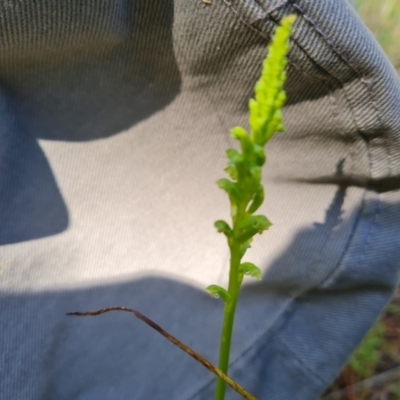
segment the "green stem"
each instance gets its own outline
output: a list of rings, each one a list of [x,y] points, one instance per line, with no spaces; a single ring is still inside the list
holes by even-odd
[[[231,246],[231,258],[230,263],[229,284],[228,291],[231,296],[231,301],[225,304],[223,323],[220,346],[219,368],[227,375],[228,370],[230,350],[233,326],[235,313],[241,282],[240,274],[238,271],[241,259],[241,253],[240,244],[233,242]],[[215,394],[215,400],[224,400],[226,384],[224,380],[218,377]]]
[[[253,215],[263,202],[264,198],[264,192],[261,182],[261,168],[265,161],[265,154],[263,148],[276,132],[283,130],[281,110],[285,99],[284,85],[286,76],[284,71],[287,64],[287,54],[289,50],[289,38],[293,24],[296,18],[293,14],[283,18],[273,37],[267,57],[263,63],[262,74],[255,87],[255,98],[250,100],[249,105],[250,114],[249,119],[250,135],[242,127],[236,127],[231,130],[232,137],[240,142],[242,153],[232,149],[227,150],[229,162],[228,166],[225,170],[233,180],[222,179],[217,182],[218,186],[228,194],[231,206],[232,228],[225,221],[217,221],[215,225],[218,231],[224,233],[227,237],[231,253],[228,294],[224,289],[217,287],[223,295],[225,303],[220,349],[219,367],[226,375],[228,371],[230,349],[235,312],[244,270],[258,280],[261,275],[261,270],[252,263],[244,263],[239,272],[240,262],[254,235],[268,229],[271,224],[265,216]],[[225,382],[218,378],[214,400],[224,400],[225,394]],[[215,288],[211,288],[211,295]]]

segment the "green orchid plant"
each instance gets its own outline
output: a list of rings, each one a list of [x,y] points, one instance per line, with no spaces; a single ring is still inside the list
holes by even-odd
[[[218,377],[214,400],[224,400],[226,384],[230,385],[234,390],[247,400],[257,399],[227,375],[235,311],[244,274],[261,280],[261,269],[249,262],[241,261],[256,234],[260,234],[271,226],[271,222],[263,215],[254,215],[264,201],[264,189],[261,182],[262,176],[262,168],[266,160],[264,147],[276,132],[283,132],[282,117],[282,110],[286,97],[283,87],[286,77],[287,54],[289,50],[289,40],[295,16],[291,15],[283,18],[281,24],[276,30],[263,65],[261,76],[255,87],[255,98],[249,101],[250,116],[249,120],[250,134],[244,128],[238,127],[231,129],[232,137],[240,143],[241,151],[233,149],[226,150],[229,163],[225,170],[231,179],[220,179],[216,184],[229,195],[232,221],[231,225],[221,220],[214,223],[217,230],[226,236],[230,252],[229,286],[227,290],[217,285],[210,285],[206,290],[214,297],[222,298],[225,304],[220,350],[219,369],[214,365],[166,331],[152,320],[132,308],[124,307],[109,307],[96,311],[66,313],[67,315],[82,316],[96,316],[112,311],[130,312],[140,319],[199,362]]]
[[[217,183],[220,188],[226,192],[229,197],[232,221],[231,225],[221,220],[215,222],[215,228],[226,236],[230,252],[229,286],[227,290],[217,285],[210,285],[206,290],[214,297],[221,298],[225,303],[220,349],[219,369],[226,374],[228,370],[230,348],[235,312],[240,289],[245,274],[257,279],[261,279],[261,270],[251,262],[241,262],[255,235],[260,234],[270,227],[271,223],[266,216],[255,214],[264,201],[264,189],[261,182],[262,176],[262,168],[266,160],[264,148],[276,132],[282,132],[284,128],[282,122],[282,109],[286,99],[286,95],[283,87],[286,79],[287,54],[289,50],[289,39],[295,16],[291,15],[282,19],[281,25],[277,28],[263,65],[261,76],[255,86],[255,98],[250,100],[249,105],[250,114],[249,119],[250,134],[243,127],[236,127],[231,130],[231,136],[240,143],[240,151],[233,149],[228,149],[226,153],[229,163],[225,171],[232,179],[220,179]],[[224,400],[226,382],[218,377],[215,395],[215,400]]]

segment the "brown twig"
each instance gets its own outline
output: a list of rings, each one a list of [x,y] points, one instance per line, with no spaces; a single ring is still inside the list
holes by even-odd
[[[246,400],[258,400],[248,392],[240,385],[215,366],[210,362],[173,336],[168,333],[157,324],[139,312],[131,308],[115,306],[117,307],[109,307],[101,309],[97,311],[90,312],[73,312],[67,313],[67,315],[78,316],[97,316],[112,311],[123,311],[133,313],[136,317],[150,326],[178,347],[184,351],[200,363],[209,370],[222,379]]]

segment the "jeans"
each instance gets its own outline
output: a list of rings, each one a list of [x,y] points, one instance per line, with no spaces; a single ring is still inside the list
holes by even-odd
[[[286,131],[276,136],[268,146],[264,180],[267,198],[261,210],[275,225],[256,239],[245,260],[256,263],[263,270],[263,279],[256,283],[246,278],[239,301],[232,345],[230,375],[260,400],[315,400],[329,385],[392,296],[399,279],[400,197],[400,86],[396,73],[347,0],[214,0],[210,6],[198,0],[159,0],[13,1],[0,3],[0,114],[0,399],[91,399],[200,400],[212,398],[216,377],[151,329],[123,312],[82,319],[65,316],[66,312],[93,310],[115,305],[135,308],[216,364],[223,305],[203,291],[210,284],[227,285],[228,252],[225,240],[212,228],[215,220],[229,218],[228,202],[214,182],[223,176],[225,149],[232,145],[229,128],[247,124],[247,106],[270,36],[283,15],[293,13],[298,16],[292,36],[284,117]],[[227,400],[239,396],[228,388]]]

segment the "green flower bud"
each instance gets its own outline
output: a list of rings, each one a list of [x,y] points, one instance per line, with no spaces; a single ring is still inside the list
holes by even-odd
[[[245,262],[240,265],[238,270],[245,275],[249,275],[249,276],[258,280],[261,280],[262,274],[260,268],[259,268],[255,265],[254,264],[249,262]]]
[[[219,233],[224,233],[228,238],[231,237],[232,237],[233,233],[232,229],[230,227],[226,222],[222,220],[219,220],[214,223],[214,225]]]
[[[253,214],[262,204],[264,200],[264,189],[262,185],[259,185],[259,187],[257,191],[254,196],[253,200],[248,209],[249,214]]]
[[[206,289],[213,298],[221,298],[225,303],[229,303],[231,301],[231,297],[229,293],[224,289],[221,287],[217,285],[211,285],[206,288]]]
[[[232,203],[239,203],[241,200],[241,194],[237,184],[227,179],[221,179],[217,181],[217,185],[227,193]]]

